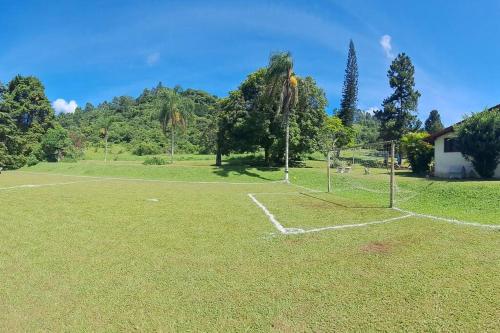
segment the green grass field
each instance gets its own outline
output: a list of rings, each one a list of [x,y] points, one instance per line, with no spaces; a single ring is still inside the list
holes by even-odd
[[[259,206],[248,196],[249,192],[286,228],[309,230],[388,220],[406,214],[388,208],[388,177],[385,170],[375,170],[367,177],[358,169],[347,175],[333,173],[333,193],[326,193],[325,162],[309,161],[306,168],[291,169],[292,185],[281,183],[282,170],[227,164],[220,168],[212,167],[213,159],[190,158],[165,166],[143,166],[139,160],[106,162],[90,160],[73,163],[44,163],[17,171],[3,172],[0,176],[0,331],[438,331],[496,331],[500,325],[500,231],[490,225],[500,225],[500,181],[446,181],[413,177],[402,171],[397,177],[397,206],[407,211],[477,224],[456,224],[416,215],[379,224],[298,234],[281,234]]]

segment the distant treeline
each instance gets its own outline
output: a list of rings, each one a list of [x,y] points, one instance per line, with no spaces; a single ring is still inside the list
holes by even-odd
[[[389,83],[395,92],[383,101],[381,110],[375,110],[373,114],[357,109],[358,79],[356,55],[351,41],[340,110],[332,110],[333,117],[327,114],[328,102],[324,92],[310,75],[303,77],[293,71],[293,61],[289,52],[272,56],[269,66],[250,73],[236,89],[229,92],[227,97],[220,98],[201,90],[166,87],[159,83],[156,87],[144,90],[138,97],[120,96],[95,106],[89,103],[71,113],[55,115],[40,80],[34,77],[17,76],[5,86],[0,84],[0,167],[15,168],[41,161],[55,161],[80,158],[87,146],[107,146],[111,143],[121,144],[136,155],[173,154],[173,151],[187,153],[216,154],[218,164],[222,155],[262,151],[266,165],[281,165],[285,159],[285,129],[289,127],[289,155],[292,162],[302,159],[307,154],[352,144],[374,142],[378,140],[398,140],[407,133],[419,130],[422,124],[416,117],[417,104],[420,93],[414,89],[414,68],[408,56],[401,54],[394,60],[388,72]],[[433,111],[433,118],[428,121],[430,125],[441,125],[437,111]],[[290,66],[278,72],[280,58]]]
[[[265,85],[265,68],[249,75],[236,91],[232,91],[227,98],[219,98],[201,90],[164,87],[161,83],[151,89],[145,89],[137,98],[121,96],[95,106],[89,103],[82,107],[77,107],[74,113],[61,114],[56,116],[45,94],[43,85],[37,78],[17,76],[6,86],[2,86],[0,106],[0,136],[2,144],[0,148],[0,165],[7,168],[18,168],[27,163],[32,164],[45,160],[77,159],[82,155],[84,147],[104,145],[103,130],[108,122],[108,142],[121,144],[137,155],[169,153],[170,145],[169,138],[162,133],[162,126],[158,119],[159,110],[162,104],[162,92],[172,91],[192,101],[194,106],[184,126],[177,129],[176,148],[179,152],[190,153],[215,154],[220,146],[220,152],[227,155],[233,152],[253,152],[264,149],[269,163],[282,163],[284,151],[282,118],[271,108],[266,108],[260,103]],[[299,100],[292,113],[290,148],[292,159],[299,159],[304,154],[320,150],[322,142],[321,130],[327,117],[326,109],[327,101],[324,93],[311,77],[298,78]],[[354,119],[358,140],[363,141],[377,140],[378,134],[378,123],[369,113],[358,110]]]

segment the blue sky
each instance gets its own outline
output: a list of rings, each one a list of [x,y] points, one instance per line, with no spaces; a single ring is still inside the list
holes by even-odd
[[[136,96],[146,87],[153,87],[160,81],[169,86],[178,85],[201,89],[220,96],[237,87],[248,73],[267,64],[269,54],[274,51],[289,50],[294,54],[296,72],[301,76],[312,75],[326,92],[329,102],[328,112],[339,105],[349,39],[353,39],[356,45],[360,75],[359,106],[364,109],[380,107],[382,100],[390,94],[386,73],[392,57],[400,52],[408,53],[416,68],[416,85],[422,96],[419,103],[420,118],[425,119],[432,108],[440,110],[445,125],[460,120],[463,114],[500,103],[500,1],[463,1],[233,1],[122,1],[0,1],[0,81],[5,83],[17,74],[38,76],[43,82],[50,100],[63,99],[83,106],[86,102],[98,103],[118,95]],[[74,106],[59,101],[58,110],[71,110]]]

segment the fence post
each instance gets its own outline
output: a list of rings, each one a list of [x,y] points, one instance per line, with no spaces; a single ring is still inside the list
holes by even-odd
[[[391,141],[391,147],[390,158],[391,158],[390,162],[391,166],[390,179],[390,208],[394,208],[394,197],[395,177],[395,169],[394,164],[395,150],[395,145],[394,141]]]

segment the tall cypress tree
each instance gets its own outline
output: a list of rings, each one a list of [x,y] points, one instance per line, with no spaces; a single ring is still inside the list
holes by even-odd
[[[0,81],[0,167],[2,168],[13,169],[21,167],[25,161],[22,151],[23,147],[15,122],[11,117],[10,113],[6,110],[4,102],[4,96],[5,88]]]
[[[425,131],[431,134],[435,133],[444,128],[443,124],[442,124],[439,112],[436,110],[432,110],[429,115],[425,122]]]
[[[38,78],[31,76],[26,77],[18,75],[10,81],[8,85],[3,90],[0,102],[0,107],[4,113],[8,113],[10,119],[15,122],[17,129],[17,134],[26,145],[23,149],[25,156],[38,151],[42,136],[46,133],[48,129],[54,127],[54,112],[45,94],[45,88]],[[3,121],[7,122],[6,116]]]
[[[354,44],[350,39],[348,57],[347,62],[347,66],[345,71],[345,75],[341,102],[340,109],[338,116],[342,121],[345,126],[352,126],[355,112],[357,107],[358,83],[358,69],[355,49]]]
[[[414,79],[415,69],[409,57],[405,54],[401,52],[394,60],[391,65],[387,75],[389,79],[389,85],[394,90],[393,94],[383,101],[383,110],[375,111],[375,117],[381,122],[380,135],[383,140],[398,140],[406,133],[417,130],[421,127],[421,123],[416,116],[417,112],[418,100],[421,94],[414,89],[415,83]]]

